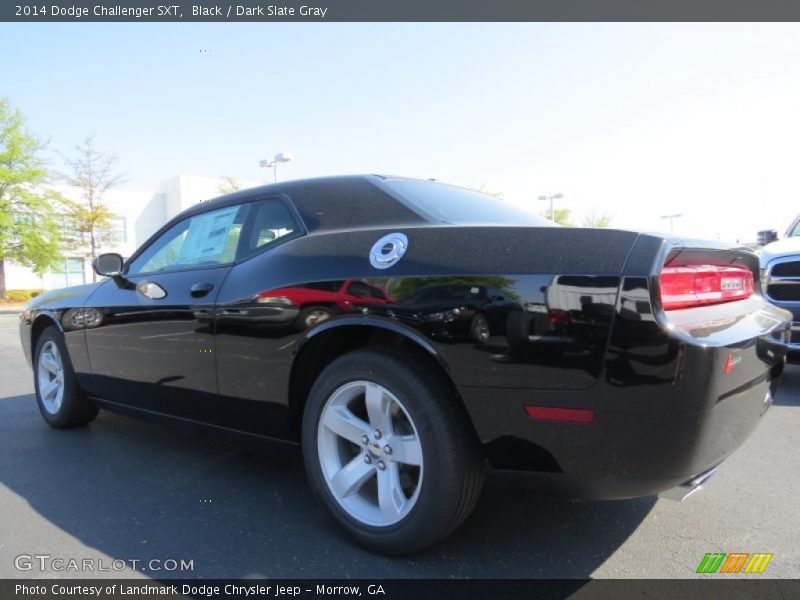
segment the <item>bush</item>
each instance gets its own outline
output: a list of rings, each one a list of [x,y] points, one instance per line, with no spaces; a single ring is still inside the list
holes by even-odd
[[[11,301],[18,302],[26,302],[30,300],[38,295],[42,293],[42,290],[7,290],[7,299]]]

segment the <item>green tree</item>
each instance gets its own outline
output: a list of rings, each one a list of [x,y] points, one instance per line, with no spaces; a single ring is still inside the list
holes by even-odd
[[[495,191],[491,191],[486,188],[486,184],[483,183],[479,186],[470,188],[475,191],[492,197],[498,199],[503,199],[503,192]]]
[[[0,97],[0,297],[6,298],[5,261],[13,261],[31,268],[40,275],[60,257],[61,236],[53,209],[54,193],[41,190],[41,185],[46,181],[47,171],[39,155],[43,149],[43,143],[26,129],[24,116],[19,109],[12,109],[7,99]]]
[[[63,157],[69,172],[60,176],[67,184],[80,189],[82,195],[78,201],[64,200],[63,205],[66,216],[74,231],[70,246],[74,249],[84,249],[92,260],[96,257],[98,247],[111,241],[114,214],[102,200],[108,190],[124,181],[125,175],[117,171],[118,160],[115,155],[102,153],[95,148],[93,136],[89,136],[74,147],[75,158]],[[97,280],[93,271],[93,281]]]
[[[222,182],[218,188],[218,192],[221,194],[227,194],[232,193],[238,191],[242,188],[242,184],[238,180],[231,176],[222,176]]]
[[[555,208],[553,217],[551,218],[550,212],[549,210],[543,213],[542,212],[542,216],[553,221],[558,224],[565,227],[573,227],[574,225],[571,221],[571,213],[570,209],[564,208]]]
[[[592,212],[585,215],[582,221],[582,227],[595,228],[605,228],[609,227],[612,221],[612,215],[604,212],[602,213],[598,213],[593,210]]]

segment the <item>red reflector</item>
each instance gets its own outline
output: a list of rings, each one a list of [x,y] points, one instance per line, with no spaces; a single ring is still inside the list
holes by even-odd
[[[593,422],[595,414],[593,410],[589,409],[576,409],[553,407],[547,407],[526,405],[525,410],[529,417],[539,420],[564,421],[582,423],[589,423]]]
[[[703,265],[692,266],[665,267],[660,274],[661,301],[664,310],[669,310],[714,304],[745,299],[751,296],[754,290],[753,273],[747,268]]]
[[[738,365],[742,360],[742,356],[735,357],[731,354],[729,354],[726,361],[724,368],[724,373],[728,374],[733,371],[736,365]]]

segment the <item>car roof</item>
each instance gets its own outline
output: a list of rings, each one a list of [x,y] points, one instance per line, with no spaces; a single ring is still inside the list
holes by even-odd
[[[349,175],[297,180],[275,183],[242,190],[201,203],[182,212],[175,220],[214,209],[269,197],[284,195],[288,196],[300,215],[309,233],[324,231],[401,226],[419,226],[429,223],[426,219],[383,189],[378,182],[386,177],[377,175]]]

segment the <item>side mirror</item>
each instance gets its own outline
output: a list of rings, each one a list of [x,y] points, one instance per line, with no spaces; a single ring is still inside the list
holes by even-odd
[[[506,300],[506,298],[504,296],[500,295],[495,295],[491,297],[491,301],[496,302],[501,302]]]
[[[767,245],[777,240],[778,239],[777,230],[763,230],[758,232],[757,233],[757,243],[759,247]]]
[[[115,253],[104,253],[96,257],[93,262],[93,268],[98,275],[112,278],[121,276],[122,274],[124,263],[122,256]]]

